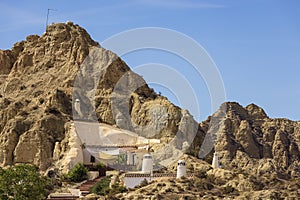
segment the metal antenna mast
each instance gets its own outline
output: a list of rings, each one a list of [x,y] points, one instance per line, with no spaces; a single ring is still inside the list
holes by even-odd
[[[49,15],[50,11],[57,11],[57,9],[49,9],[48,7],[47,11],[46,24],[46,29],[48,25],[48,23]]]

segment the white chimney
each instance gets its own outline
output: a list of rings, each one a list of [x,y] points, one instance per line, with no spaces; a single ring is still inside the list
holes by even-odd
[[[80,100],[78,99],[76,99],[74,105],[74,107],[76,111],[79,115],[81,117],[83,117],[83,115],[81,111],[80,104]]]
[[[212,164],[212,168],[216,169],[219,168],[220,168],[220,166],[218,158],[216,151],[213,156]]]
[[[152,155],[150,154],[145,154],[143,157],[142,169],[142,173],[151,173],[152,175],[153,169],[153,162]]]
[[[180,160],[178,161],[177,170],[177,174],[176,178],[179,178],[183,176],[186,177],[186,164],[184,160]]]

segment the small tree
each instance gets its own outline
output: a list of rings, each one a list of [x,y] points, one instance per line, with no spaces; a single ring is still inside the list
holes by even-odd
[[[111,178],[112,177],[108,176],[102,179],[91,188],[91,192],[99,195],[104,195],[108,194],[110,190],[109,186],[111,179]]]
[[[42,177],[39,173],[37,168],[31,165],[21,164],[22,165],[17,165],[13,167],[9,167],[9,168],[5,170],[1,169],[0,172],[0,199],[11,199],[34,200],[38,200],[43,199],[47,196],[48,192],[47,187],[48,189],[50,185],[50,181],[46,177]]]
[[[80,182],[87,179],[88,177],[88,169],[82,164],[84,163],[79,163],[77,164],[76,164],[74,168],[68,173],[63,176],[63,179],[67,180],[65,181],[76,182]]]
[[[99,170],[105,168],[106,168],[106,166],[103,162],[99,162],[96,166],[96,169]]]

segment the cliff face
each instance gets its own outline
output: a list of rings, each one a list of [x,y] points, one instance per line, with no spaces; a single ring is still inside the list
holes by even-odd
[[[272,119],[267,116],[263,109],[253,104],[243,107],[237,103],[233,102],[228,102],[221,106],[226,108],[225,117],[220,120],[218,128],[214,132],[217,138],[214,148],[217,151],[223,168],[231,170],[239,170],[247,172],[251,174],[278,173],[282,173],[292,175],[299,175],[300,169],[299,161],[300,157],[299,147],[300,145],[300,122],[293,121],[286,119]],[[201,124],[202,129],[207,133],[211,118]],[[216,113],[213,117],[217,117]]]
[[[72,108],[72,98],[78,95],[74,89],[79,86],[74,83],[79,70],[83,73],[91,76],[89,68],[83,68],[82,64],[89,54],[96,48],[98,53],[94,56],[99,60],[110,64],[105,68],[98,68],[102,73],[98,83],[91,82],[79,84],[84,86],[83,91],[87,93],[94,92],[93,106],[88,104],[88,99],[80,99],[82,108],[88,108],[84,112],[94,108],[96,115],[98,121],[112,125],[122,126],[122,122],[118,121],[112,111],[112,93],[116,84],[125,73],[132,73],[127,65],[112,52],[104,49],[96,42],[92,40],[85,30],[71,22],[48,25],[46,32],[41,36],[35,35],[28,36],[25,41],[16,43],[11,50],[0,51],[0,120],[0,162],[1,166],[19,163],[32,163],[43,169],[49,168],[53,160],[53,153],[55,144],[60,143],[65,137],[66,128],[65,124],[73,119]],[[133,122],[133,127],[120,127],[134,130],[140,134],[144,132],[140,127],[155,127],[158,129],[152,132],[151,137],[173,137],[180,128],[180,123],[183,114],[195,123],[190,115],[173,105],[164,97],[158,95],[145,84],[131,94],[128,108],[129,116]],[[122,116],[122,112],[117,110],[115,114]],[[159,119],[152,116],[163,116]],[[182,130],[180,134],[186,134]]]
[[[0,51],[1,75],[1,97],[0,101],[1,109],[0,113],[1,119],[0,128],[1,132],[0,137],[0,163],[3,165],[8,165],[20,162],[33,163],[44,169],[51,164],[52,153],[55,141],[61,141],[64,137],[64,123],[71,119],[71,92],[72,82],[80,64],[88,53],[91,45],[99,45],[92,40],[84,30],[78,26],[62,24],[58,24],[48,27],[46,32],[42,36],[32,35],[27,37],[26,40],[15,44],[12,50]]]

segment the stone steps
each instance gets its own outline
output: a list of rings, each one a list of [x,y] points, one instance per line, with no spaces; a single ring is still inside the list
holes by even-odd
[[[82,196],[85,196],[89,194],[90,193],[90,189],[104,177],[100,177],[96,178],[97,179],[87,181],[78,187],[78,189],[80,189]]]

